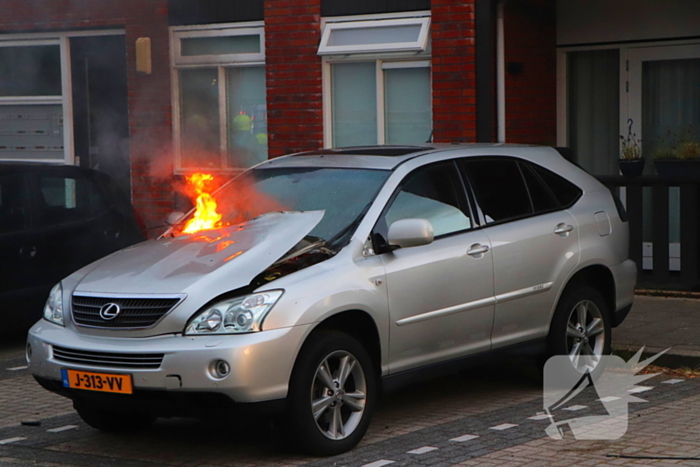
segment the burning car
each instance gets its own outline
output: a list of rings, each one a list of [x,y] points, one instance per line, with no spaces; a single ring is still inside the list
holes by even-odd
[[[628,258],[628,226],[623,207],[604,186],[550,148],[502,145],[433,145],[429,147],[371,147],[301,153],[264,162],[229,182],[211,196],[198,188],[198,209],[160,238],[119,251],[68,276],[53,288],[41,319],[30,331],[26,350],[30,370],[42,387],[71,398],[79,415],[91,426],[107,431],[143,428],[162,416],[221,417],[246,409],[284,411],[288,432],[305,452],[327,455],[348,451],[361,440],[369,424],[378,391],[497,349],[526,347],[569,356],[573,370],[588,372],[610,348],[610,327],[620,324],[631,308],[637,267]]]

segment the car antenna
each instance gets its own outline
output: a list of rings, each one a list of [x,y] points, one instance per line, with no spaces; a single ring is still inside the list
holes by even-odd
[[[433,134],[434,130],[431,129],[430,135],[426,142],[427,143],[432,143],[433,141]]]

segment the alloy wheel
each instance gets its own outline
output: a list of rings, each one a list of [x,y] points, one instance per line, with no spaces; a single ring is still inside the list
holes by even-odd
[[[317,427],[328,439],[339,440],[346,438],[354,432],[361,420],[364,412],[367,392],[367,384],[364,372],[358,360],[349,352],[342,350],[333,352],[324,358],[316,370],[311,389],[311,409]]]
[[[592,300],[582,300],[573,307],[567,322],[566,341],[569,358],[574,368],[581,373],[594,370],[597,366],[603,354],[605,345],[605,326],[601,311]]]

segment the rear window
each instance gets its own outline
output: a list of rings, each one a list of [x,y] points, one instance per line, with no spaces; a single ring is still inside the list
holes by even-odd
[[[80,176],[65,176],[49,174],[40,174],[38,182],[41,208],[39,213],[42,225],[54,225],[80,221],[92,217],[107,208],[108,204],[93,181]]]

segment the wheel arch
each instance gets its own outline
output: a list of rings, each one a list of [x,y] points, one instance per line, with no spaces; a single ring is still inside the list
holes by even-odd
[[[365,311],[354,309],[339,312],[326,318],[317,324],[306,337],[303,346],[314,333],[331,330],[343,332],[357,339],[366,349],[373,363],[378,382],[380,381],[382,360],[381,343],[379,330],[374,320],[370,314]]]
[[[607,307],[608,319],[613,320],[616,309],[616,292],[614,276],[608,267],[600,264],[596,264],[587,266],[576,272],[568,281],[559,297],[559,301],[565,296],[568,291],[577,286],[582,285],[587,285],[593,288],[600,293],[604,300]]]

